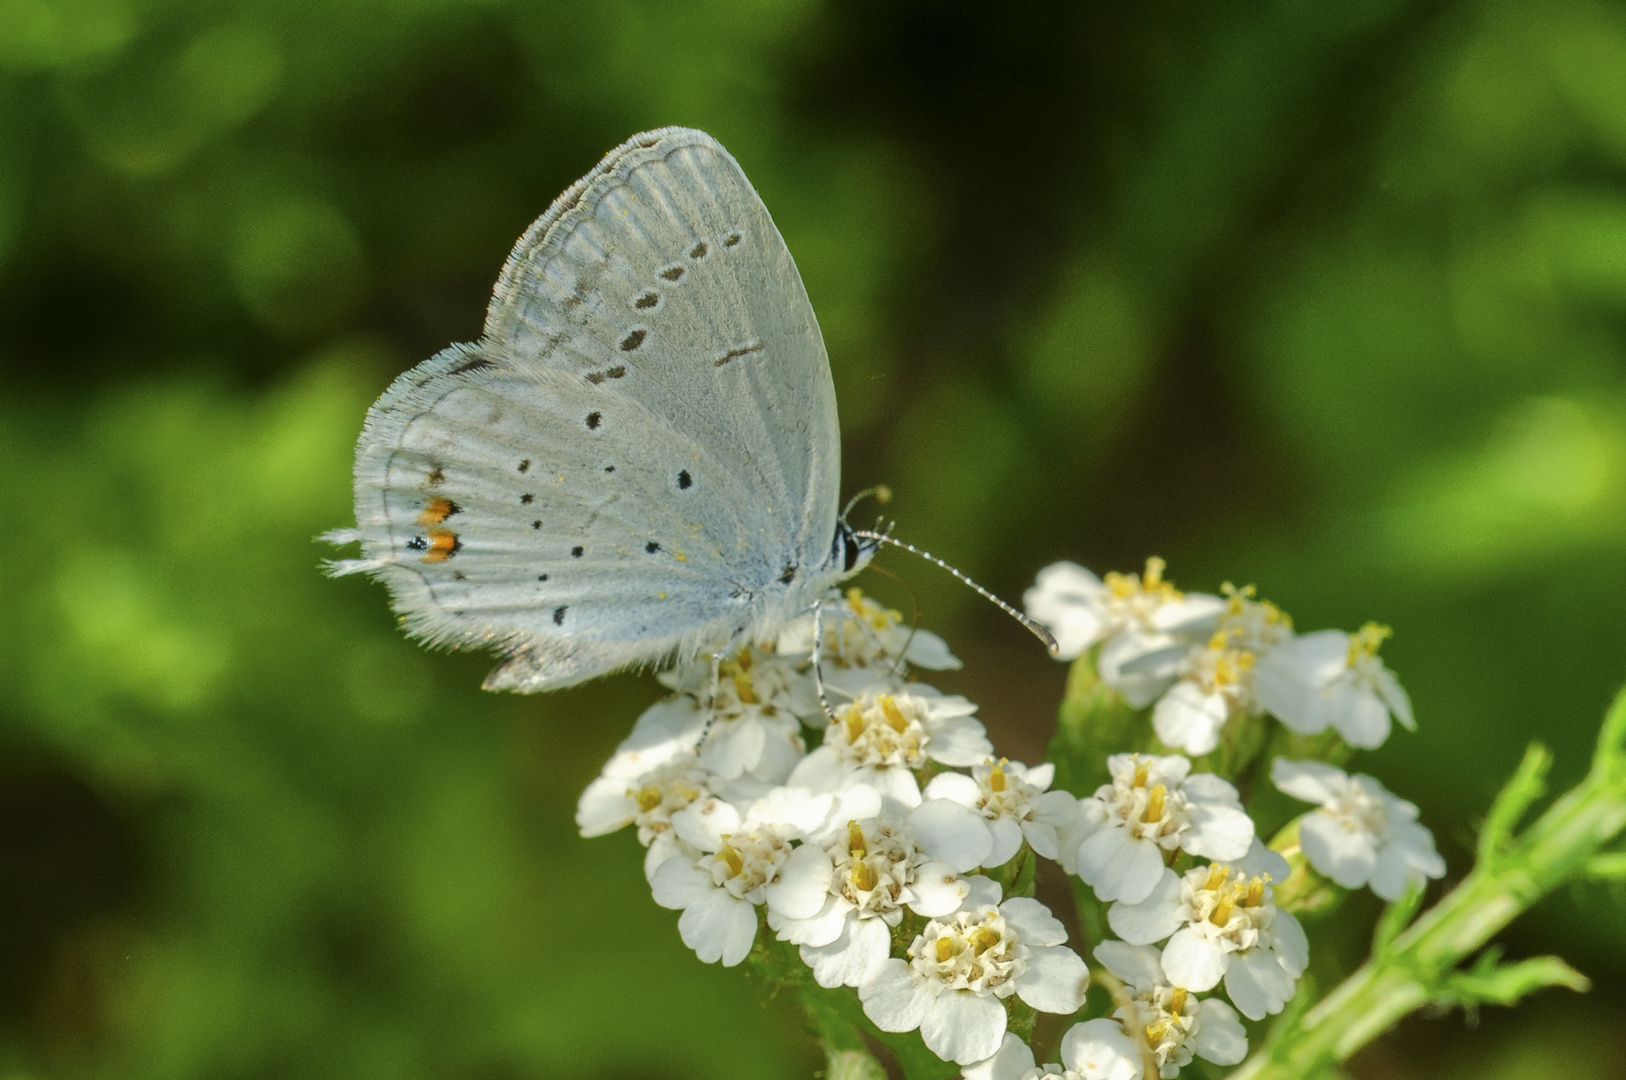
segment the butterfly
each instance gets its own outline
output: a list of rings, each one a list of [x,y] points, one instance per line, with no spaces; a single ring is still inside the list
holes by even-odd
[[[839,426],[830,369],[818,324],[794,261],[764,205],[732,155],[701,130],[669,127],[633,136],[562,194],[517,242],[496,285],[479,341],[451,346],[400,376],[370,409],[355,451],[355,527],[324,535],[332,543],[361,543],[361,557],[328,563],[332,574],[364,573],[385,583],[407,633],[433,645],[490,647],[506,657],[483,683],[489,689],[531,692],[570,686],[617,670],[684,660],[736,643],[764,642],[870,559],[882,538],[850,528],[839,511]]]

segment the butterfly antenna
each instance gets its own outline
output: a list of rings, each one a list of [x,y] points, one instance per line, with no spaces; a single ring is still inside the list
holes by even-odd
[[[872,495],[883,505],[891,501],[892,492],[889,486],[883,484],[874,486],[863,490],[857,493],[848,501],[839,518],[844,521],[855,505]]]
[[[887,532],[871,530],[857,530],[851,534],[856,538],[867,539],[880,544],[887,544],[898,547],[925,559],[946,571],[1019,622],[1044,643],[1052,655],[1059,653],[1059,647],[1050,632],[1037,622],[978,584],[962,572],[939,558],[906,542],[890,536]]]

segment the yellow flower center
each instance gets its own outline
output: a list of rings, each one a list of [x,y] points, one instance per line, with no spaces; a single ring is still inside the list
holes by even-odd
[[[1384,640],[1392,635],[1392,629],[1388,626],[1369,621],[1361,629],[1351,636],[1348,658],[1348,664],[1353,667],[1362,656],[1369,658],[1375,657]]]

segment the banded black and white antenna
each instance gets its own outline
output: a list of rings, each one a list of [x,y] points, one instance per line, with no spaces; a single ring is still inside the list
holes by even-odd
[[[889,531],[871,530],[854,530],[851,535],[856,539],[898,547],[924,559],[946,571],[1019,622],[1038,638],[1054,656],[1059,652],[1059,646],[1049,631],[1042,625],[977,583],[968,576],[943,560],[924,550],[890,536]]]

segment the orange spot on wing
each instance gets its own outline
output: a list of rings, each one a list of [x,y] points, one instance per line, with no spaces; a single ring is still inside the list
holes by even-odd
[[[434,529],[429,531],[429,548],[421,561],[428,563],[445,561],[460,549],[461,544],[456,534],[448,530]]]
[[[425,526],[442,524],[448,518],[458,511],[458,507],[448,499],[438,496],[432,498],[418,518],[418,523]]]

